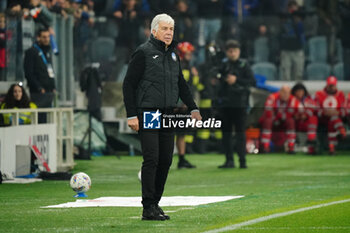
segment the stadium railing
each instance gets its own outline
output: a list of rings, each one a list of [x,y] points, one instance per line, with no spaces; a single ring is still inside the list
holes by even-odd
[[[56,171],[66,171],[71,170],[74,166],[73,145],[73,123],[74,121],[73,108],[41,108],[37,109],[12,109],[0,110],[0,114],[12,114],[11,127],[1,127],[0,130],[9,130],[13,126],[24,127],[22,132],[32,130],[34,131],[35,127],[39,126],[52,125],[52,124],[56,126],[56,143],[51,144],[56,146],[56,160],[53,164],[57,166],[51,170]],[[24,125],[20,125],[20,113],[30,113],[31,117],[31,123]],[[47,114],[47,123],[43,124],[38,124],[38,117],[39,113]],[[16,138],[10,141],[14,143],[12,144],[17,144]],[[41,132],[45,132],[45,126],[43,130],[41,127]],[[23,126],[33,126],[28,128]],[[31,135],[31,132],[26,132],[30,135]],[[49,155],[52,159],[53,155]]]

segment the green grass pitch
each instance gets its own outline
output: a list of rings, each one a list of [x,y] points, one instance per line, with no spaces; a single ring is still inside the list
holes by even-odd
[[[191,155],[186,158],[198,166],[194,170],[178,170],[176,166],[178,160],[176,156],[168,178],[164,196],[183,196],[190,195],[207,196],[244,195],[244,198],[223,202],[188,208],[178,207],[164,207],[164,211],[170,211],[171,220],[162,222],[140,221],[142,208],[110,207],[88,208],[44,209],[39,207],[75,201],[74,194],[69,185],[69,181],[47,181],[30,184],[0,184],[0,233],[21,232],[85,232],[201,232],[216,229],[269,215],[339,200],[350,199],[350,158],[349,153],[340,153],[336,156],[316,156],[275,154],[259,155],[247,155],[249,169],[243,170],[238,168],[226,170],[218,169],[217,166],[223,163],[224,159],[223,155]],[[92,189],[87,193],[90,199],[106,196],[139,196],[141,192],[140,185],[137,176],[142,160],[141,156],[116,158],[115,156],[94,157],[91,161],[76,161],[77,164],[73,172],[83,171],[90,175],[92,182]],[[320,232],[339,233],[350,232],[350,202],[310,210],[258,223],[244,227],[231,232],[284,233],[297,233]]]

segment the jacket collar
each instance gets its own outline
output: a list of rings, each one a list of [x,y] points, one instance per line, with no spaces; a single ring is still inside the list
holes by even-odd
[[[149,41],[159,50],[163,52],[166,52],[166,44],[162,41],[159,40],[154,37],[152,33],[149,40]],[[178,43],[178,42],[173,39],[172,43],[168,46],[168,50],[174,50],[174,49]]]

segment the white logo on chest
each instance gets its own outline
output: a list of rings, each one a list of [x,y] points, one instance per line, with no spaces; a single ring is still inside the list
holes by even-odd
[[[338,107],[338,103],[336,98],[333,96],[329,96],[324,100],[323,105],[323,107],[326,108],[336,108]]]

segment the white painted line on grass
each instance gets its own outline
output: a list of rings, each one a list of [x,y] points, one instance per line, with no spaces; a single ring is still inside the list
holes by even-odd
[[[222,232],[235,230],[245,226],[251,225],[262,222],[277,218],[286,216],[310,210],[329,206],[343,203],[350,202],[350,199],[346,199],[344,200],[336,201],[307,207],[302,208],[290,211],[279,213],[274,214],[254,219],[250,220],[244,222],[231,225],[221,228],[208,231],[204,232],[205,233],[217,233]]]

